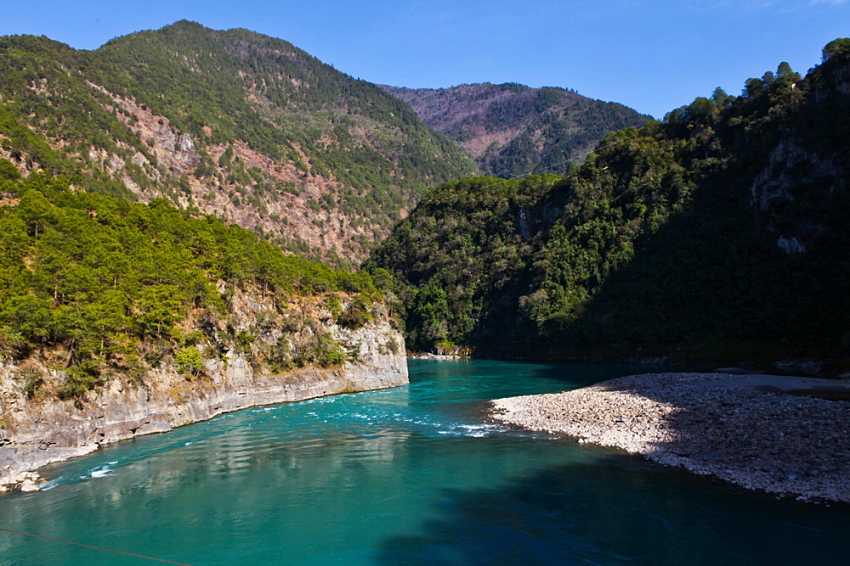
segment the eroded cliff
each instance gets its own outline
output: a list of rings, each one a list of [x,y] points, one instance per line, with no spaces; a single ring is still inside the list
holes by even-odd
[[[357,329],[344,328],[320,310],[314,310],[307,324],[294,333],[289,333],[281,325],[269,327],[244,352],[232,347],[218,354],[212,342],[197,347],[203,356],[203,368],[192,375],[178,369],[178,364],[170,358],[140,376],[121,376],[77,399],[61,400],[49,394],[50,385],[64,380],[63,370],[49,369],[44,357],[13,363],[6,361],[0,368],[0,484],[13,489],[38,487],[30,472],[44,465],[89,453],[107,444],[208,419],[220,414],[249,407],[302,400],[322,396],[399,386],[408,382],[403,336],[390,324],[385,312],[379,310],[372,321]],[[333,367],[314,365],[277,371],[261,360],[261,351],[285,341],[297,349],[306,336],[320,333],[342,346],[348,355],[346,361]],[[269,312],[270,305],[242,296],[245,328],[252,327]],[[27,376],[34,371],[40,371],[44,382],[37,393],[28,392]]]

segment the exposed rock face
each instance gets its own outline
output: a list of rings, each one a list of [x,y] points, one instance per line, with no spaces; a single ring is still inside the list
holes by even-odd
[[[763,228],[776,239],[777,248],[788,255],[805,254],[812,244],[825,230],[822,216],[814,212],[843,188],[844,182],[839,168],[834,160],[805,147],[799,140],[789,138],[778,143],[769,156],[767,164],[755,178],[751,188],[752,206],[762,220]]]
[[[119,110],[118,118],[139,139],[144,142],[151,159],[137,151],[129,161],[148,179],[143,182],[133,176],[124,159],[93,147],[90,151],[89,160],[98,163],[122,182],[143,203],[162,196],[162,185],[181,178],[186,181],[176,199],[182,205],[193,206],[247,229],[253,230],[282,242],[304,245],[313,251],[324,250],[342,258],[362,259],[362,252],[352,252],[354,240],[370,241],[376,235],[384,237],[386,230],[378,226],[354,220],[336,208],[316,208],[315,203],[320,202],[324,195],[339,195],[345,187],[331,175],[301,170],[292,162],[276,160],[253,149],[245,141],[237,140],[230,144],[205,144],[207,173],[199,175],[198,167],[203,161],[199,145],[191,135],[178,129],[167,117],[154,113],[152,109],[130,97],[121,97],[94,83],[88,82],[89,88],[110,98],[112,108]],[[254,181],[237,181],[231,173],[236,163],[255,173],[261,173],[267,186],[284,187],[288,190],[265,191]],[[311,166],[311,159],[301,151],[298,157],[303,164]],[[231,162],[221,158],[232,151]]]
[[[223,413],[255,406],[303,400],[320,396],[385,388],[407,384],[408,378],[403,336],[383,319],[355,331],[333,326],[329,329],[334,337],[359,346],[359,361],[335,369],[304,368],[278,375],[255,369],[244,356],[233,351],[227,352],[223,360],[214,359],[206,361],[206,377],[188,380],[170,365],[164,366],[145,376],[140,385],[124,380],[113,380],[78,403],[71,400],[29,400],[14,377],[17,368],[9,363],[0,367],[0,458],[0,484],[32,489],[36,482],[29,472],[47,464],[92,452],[103,445],[141,435],[167,431],[176,427],[208,419]]]
[[[94,51],[78,51],[43,37],[21,36],[0,38],[0,156],[13,162],[23,175],[39,170],[79,178],[81,189],[131,193],[144,202],[160,198],[226,219],[297,251],[358,264],[429,186],[478,172],[473,162],[458,146],[427,128],[405,104],[365,81],[356,80],[323,63],[288,42],[240,29],[219,32],[184,20],[162,29],[131,34],[111,41]]]
[[[752,188],[753,205],[760,211],[765,211],[771,206],[775,204],[794,200],[793,189],[803,184],[810,184],[823,179],[828,180],[834,179],[838,172],[834,163],[830,160],[823,159],[813,152],[806,150],[798,143],[793,140],[786,140],[778,144],[770,154],[768,164],[755,179]]]

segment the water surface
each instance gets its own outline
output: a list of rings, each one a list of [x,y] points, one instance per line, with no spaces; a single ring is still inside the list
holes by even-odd
[[[485,400],[506,396],[557,391],[628,373],[630,368],[612,365],[541,365],[488,362],[411,362],[411,386],[242,411],[167,433],[120,444],[48,470],[51,490],[0,498],[0,565],[112,565],[156,563],[130,553],[190,564],[714,564],[846,564],[850,508],[839,506],[826,508],[779,500],[645,462],[619,453],[492,425],[484,417]],[[23,537],[8,530],[45,536],[50,540]],[[72,546],[57,539],[98,547]]]

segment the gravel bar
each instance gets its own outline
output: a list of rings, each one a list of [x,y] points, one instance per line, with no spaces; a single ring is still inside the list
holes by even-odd
[[[814,501],[850,502],[850,382],[781,376],[710,373],[660,373],[624,377],[564,393],[499,399],[493,402],[492,417],[498,421],[532,430],[572,436],[581,442],[619,448],[665,465],[681,467],[701,475],[713,476],[749,489]]]

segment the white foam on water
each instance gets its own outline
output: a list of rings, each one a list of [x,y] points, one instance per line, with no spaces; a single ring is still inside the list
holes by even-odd
[[[442,435],[461,436],[476,438],[482,438],[506,431],[508,429],[500,425],[486,424],[480,424],[478,425],[456,425],[448,429],[439,430],[438,434]]]
[[[461,425],[457,428],[472,432],[477,432],[481,431],[486,432],[502,432],[508,429],[500,425],[490,424],[481,424],[479,425]]]

